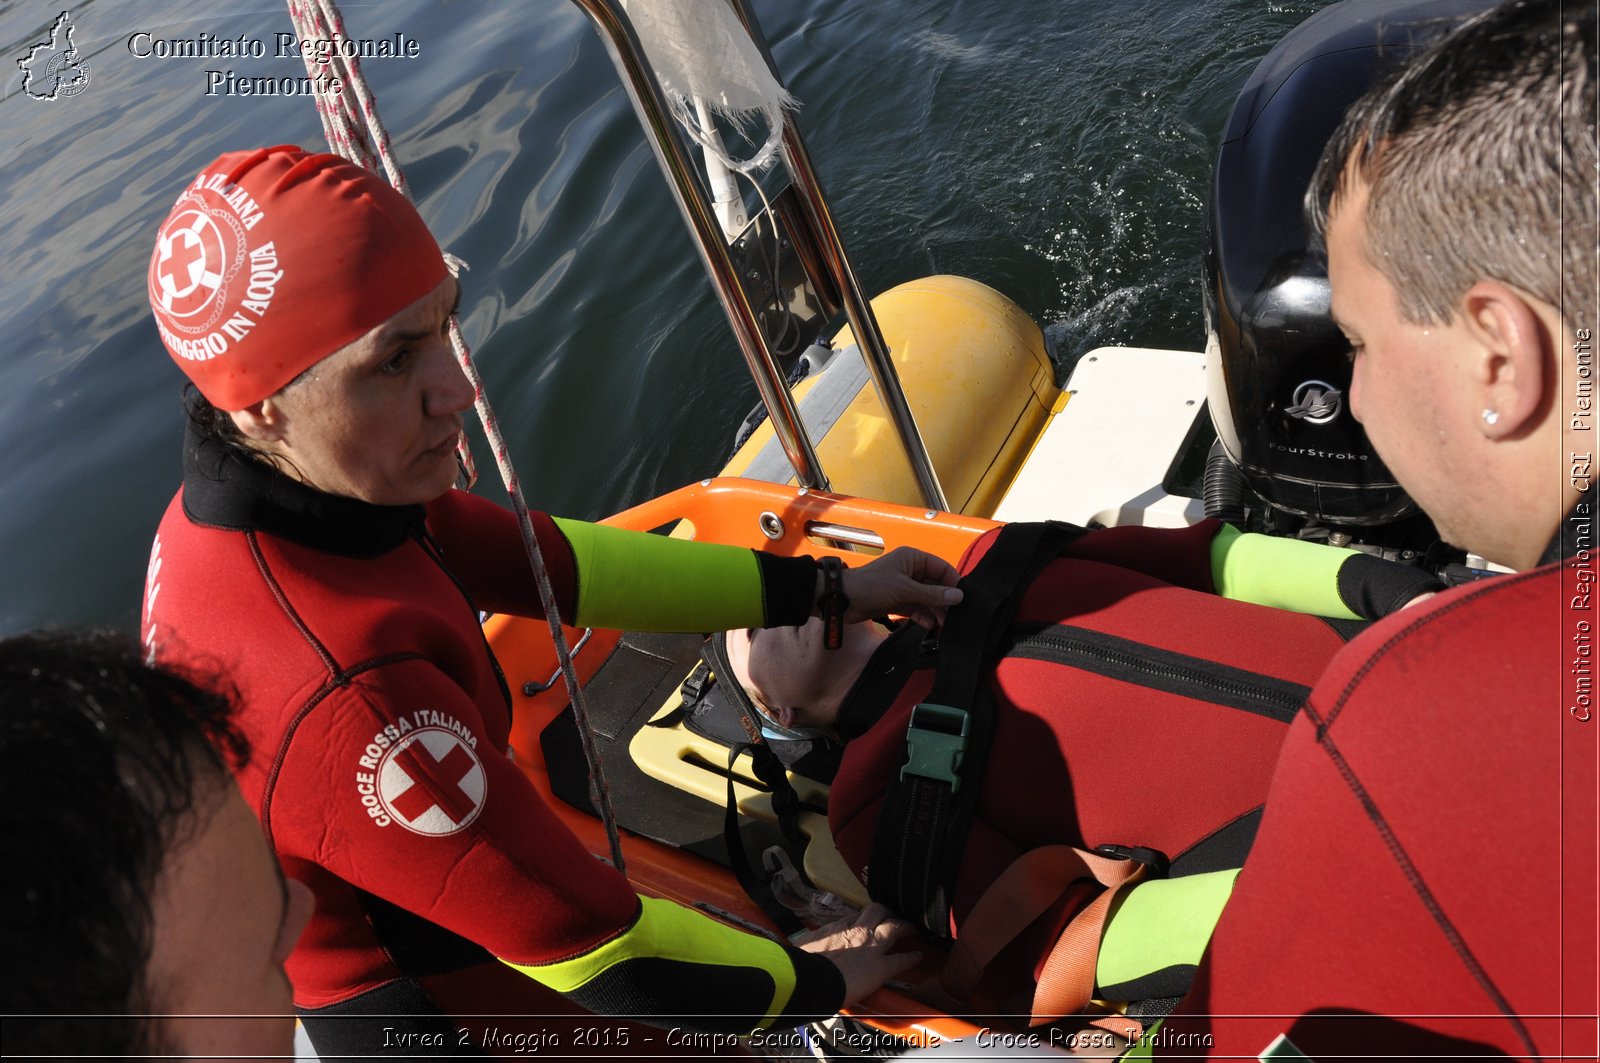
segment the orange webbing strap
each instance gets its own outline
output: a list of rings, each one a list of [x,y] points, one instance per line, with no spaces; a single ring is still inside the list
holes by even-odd
[[[1081,1049],[1070,1054],[1095,1058],[1116,1059],[1126,1052],[1133,1042],[1137,1042],[1144,1035],[1144,1026],[1142,1022],[1117,1013],[1087,1017],[1086,1026],[1106,1031],[1130,1043],[1129,1045],[1111,1046],[1096,1045],[1089,1049]]]
[[[1057,940],[1039,975],[1033,1001],[1031,1025],[1038,1025],[1082,1011],[1093,997],[1098,953],[1102,936],[1114,899],[1126,887],[1142,879],[1147,866],[1130,860],[1110,861],[1123,865],[1124,875],[1113,883],[1097,877],[1107,888],[1088,905],[1074,916]],[[1133,1037],[1138,1037],[1138,1024],[1134,1023]]]
[[[1072,919],[1049,956],[1034,999],[1033,1021],[1035,1025],[1080,1012],[1092,997],[1099,940],[1113,896],[1124,886],[1141,879],[1146,869],[1143,864],[1058,844],[1031,849],[1009,865],[983,894],[965,920],[939,979],[943,991],[959,999],[967,998],[992,959],[1023,930],[1072,891],[1081,894],[1068,903],[1084,906]]]

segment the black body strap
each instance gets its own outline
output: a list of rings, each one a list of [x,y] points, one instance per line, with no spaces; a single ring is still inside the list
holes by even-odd
[[[725,633],[719,633],[708,640],[702,652],[706,663],[737,711],[739,722],[747,741],[731,743],[727,768],[727,791],[724,828],[724,842],[731,868],[745,892],[779,928],[787,936],[806,928],[801,919],[777,899],[770,885],[750,862],[740,828],[734,779],[735,765],[741,753],[748,752],[758,781],[769,790],[783,835],[792,842],[801,842],[802,836],[798,822],[801,802],[789,779],[784,765],[762,737],[760,716],[735,680],[727,654]]]
[[[994,722],[995,703],[982,678],[997,655],[1020,601],[1040,571],[1085,530],[1059,522],[1013,523],[1002,528],[986,555],[960,582],[964,600],[949,611],[941,636],[935,680],[926,700],[913,708],[907,734],[905,765],[888,787],[875,830],[869,873],[870,894],[943,940],[951,937],[949,904],[966,837],[981,788]]]

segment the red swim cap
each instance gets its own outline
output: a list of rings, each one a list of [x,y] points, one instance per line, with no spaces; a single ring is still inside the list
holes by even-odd
[[[303,371],[429,293],[448,273],[437,243],[412,204],[383,179],[335,155],[308,153],[290,145],[222,155],[195,178],[161,226],[149,268],[148,293],[162,340],[176,363],[215,407],[229,411],[243,409],[275,393]]]

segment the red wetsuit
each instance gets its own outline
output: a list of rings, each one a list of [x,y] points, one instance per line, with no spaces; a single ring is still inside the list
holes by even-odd
[[[1286,740],[1258,837],[1188,995],[1175,1015],[1152,1035],[1155,1055],[1256,1058],[1280,1036],[1311,1059],[1374,1056],[1594,1058],[1596,1043],[1596,730],[1586,700],[1592,698],[1593,570],[1593,500],[1573,515],[1587,527],[1588,545],[1562,561],[1450,591],[1374,626],[1337,656]]]
[[[146,595],[145,632],[156,659],[219,673],[237,690],[253,754],[240,782],[287,874],[311,886],[317,909],[288,964],[298,1008],[364,1007],[381,1012],[461,1008],[426,980],[450,972],[470,972],[482,994],[465,1003],[466,1011],[547,1011],[551,995],[499,959],[529,971],[584,1007],[610,1014],[671,1016],[724,1011],[730,1018],[699,1020],[713,1029],[795,1024],[835,1012],[844,992],[838,969],[824,959],[734,931],[679,906],[641,901],[623,877],[591,856],[554,815],[509,758],[510,697],[479,626],[477,609],[538,614],[519,535],[508,511],[455,490],[427,506],[383,507],[323,494],[191,436],[184,485],[159,526]],[[768,622],[799,622],[809,611],[814,569],[809,562],[760,560]],[[537,514],[535,523],[564,617],[571,617],[579,573],[568,543],[551,519]]]

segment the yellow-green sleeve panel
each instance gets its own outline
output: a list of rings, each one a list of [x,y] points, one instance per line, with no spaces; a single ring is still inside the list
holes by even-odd
[[[1212,541],[1211,558],[1213,583],[1218,593],[1225,597],[1294,611],[1344,619],[1360,619],[1338,596],[1338,568],[1357,551],[1281,537],[1242,532],[1225,524]]]
[[[844,978],[830,960],[724,925],[698,912],[669,901],[643,897],[640,915],[627,930],[592,950],[559,962],[532,966],[502,961],[597,1014],[625,1015],[660,1020],[710,1032],[746,1033],[781,1021],[786,1026],[799,1025],[834,1014],[843,1003]]]
[[[1096,993],[1104,999],[1124,1001],[1179,996],[1186,992],[1220,914],[1230,895],[1238,869],[1225,870],[1140,883],[1117,898],[1102,936],[1096,971]]]
[[[1213,585],[1219,595],[1237,600],[1336,619],[1373,620],[1398,610],[1419,594],[1443,589],[1443,584],[1419,567],[1384,560],[1360,551],[1275,536],[1243,532],[1224,524],[1211,543],[1211,565]]]
[[[807,558],[779,558],[736,547],[678,539],[554,517],[554,523],[572,548],[577,577],[575,625],[647,631],[710,631],[801,623],[810,615],[815,583],[815,564]]]

